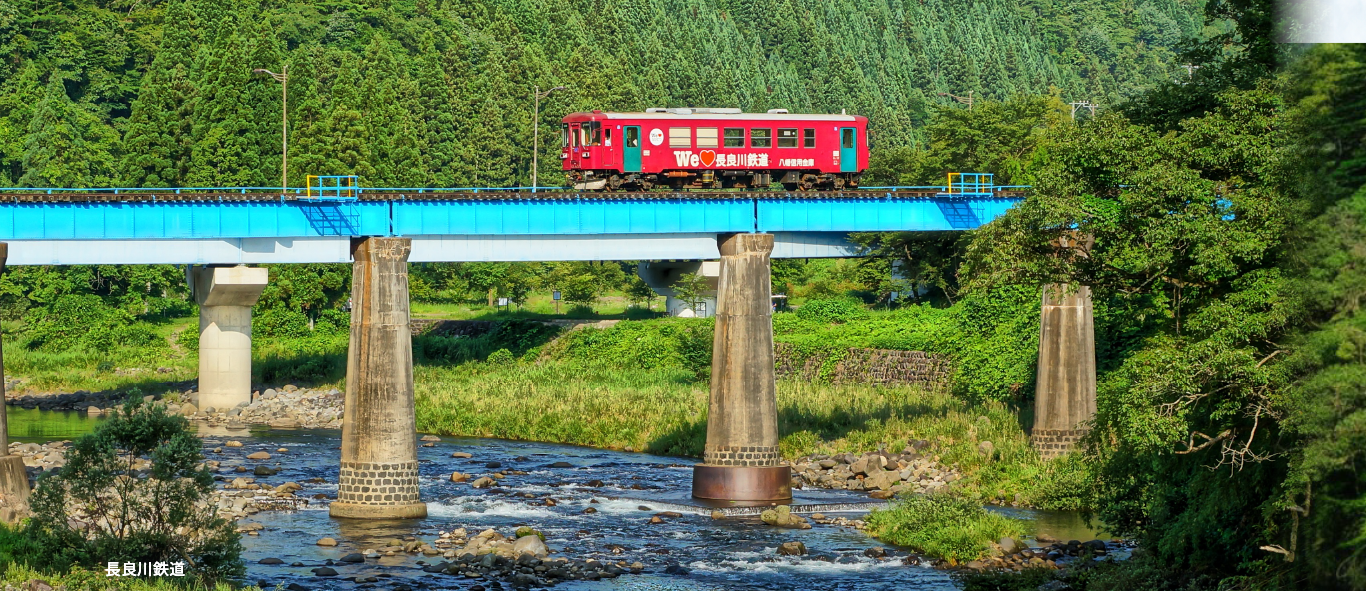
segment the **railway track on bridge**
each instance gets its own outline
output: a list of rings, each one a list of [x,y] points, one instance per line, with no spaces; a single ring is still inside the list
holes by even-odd
[[[392,201],[547,201],[570,200],[625,201],[704,200],[777,200],[790,199],[813,200],[870,200],[890,198],[950,198],[973,199],[990,198],[1021,199],[1027,194],[1022,190],[1000,190],[972,193],[948,193],[941,190],[888,190],[865,189],[842,191],[717,191],[585,192],[561,191],[369,191],[363,190],[352,199],[320,198],[265,192],[237,192],[225,191],[203,192],[146,191],[90,192],[61,191],[47,192],[0,192],[0,203],[73,203],[168,202],[280,202],[304,204]]]

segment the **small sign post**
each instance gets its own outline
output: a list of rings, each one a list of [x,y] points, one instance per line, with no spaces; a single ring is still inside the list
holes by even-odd
[[[558,290],[553,290],[552,294],[552,298],[555,303],[556,314],[558,315],[560,312],[560,308],[561,292]]]

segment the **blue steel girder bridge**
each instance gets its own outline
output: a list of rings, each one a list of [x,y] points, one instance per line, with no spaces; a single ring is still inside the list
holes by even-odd
[[[266,268],[244,266],[265,263],[352,263],[352,314],[338,494],[329,511],[336,518],[413,518],[427,515],[419,490],[407,276],[408,262],[719,259],[711,393],[704,460],[694,469],[693,496],[722,503],[789,503],[791,476],[779,455],[770,305],[770,259],[860,256],[847,237],[850,232],[970,230],[997,218],[1025,197],[1026,187],[997,187],[986,174],[965,173],[941,187],[889,187],[837,192],[715,192],[587,193],[509,189],[397,189],[356,187],[352,176],[321,191],[265,188],[195,189],[0,189],[0,264],[35,265],[104,264],[183,264],[200,312],[198,408],[229,409],[251,399],[251,310],[269,280]],[[1044,455],[1055,455],[1076,440],[1095,407],[1094,341],[1089,291],[1044,288],[1033,439]],[[23,471],[11,456],[0,459],[0,469]]]
[[[11,242],[9,265],[119,264],[243,264],[351,262],[351,237],[405,237],[413,240],[410,262],[717,259],[716,235],[731,233],[772,233],[775,237],[774,258],[858,257],[857,249],[845,239],[850,232],[969,230],[995,219],[1024,197],[1024,188],[961,183],[938,187],[893,187],[837,192],[716,192],[586,193],[517,189],[411,189],[357,188],[333,195],[282,194],[279,188],[57,190],[53,189],[0,189],[0,240]]]

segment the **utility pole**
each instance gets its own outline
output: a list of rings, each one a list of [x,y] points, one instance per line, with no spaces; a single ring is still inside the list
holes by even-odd
[[[1077,102],[1072,102],[1068,104],[1071,106],[1071,119],[1075,121],[1078,108],[1084,108],[1089,110],[1092,118],[1096,117],[1095,116],[1096,105],[1088,101],[1081,101]]]
[[[940,96],[946,96],[951,98],[962,104],[966,104],[971,111],[973,104],[973,91],[969,91],[966,97],[957,96],[949,93],[936,93]]]
[[[538,157],[539,153],[538,144],[539,112],[539,103],[542,98],[546,98],[554,91],[568,89],[564,86],[557,86],[543,92],[539,90],[539,86],[533,86],[534,103],[533,126],[533,158],[532,181],[532,193],[536,192],[538,185]]]
[[[1201,66],[1188,63],[1182,66],[1187,70],[1188,74],[1188,79],[1191,79],[1193,76],[1193,72],[1201,68]]]
[[[282,72],[278,74],[265,69],[254,69],[253,72],[266,74],[282,84],[282,191],[281,195],[284,196],[288,187],[287,176],[287,69],[287,64],[282,67]]]

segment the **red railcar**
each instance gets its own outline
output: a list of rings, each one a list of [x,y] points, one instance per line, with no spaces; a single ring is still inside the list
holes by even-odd
[[[775,181],[789,190],[823,190],[855,188],[868,162],[867,119],[861,116],[825,114],[791,114],[781,108],[764,113],[743,113],[738,109],[696,108],[688,109],[648,109],[643,113],[590,112],[570,114],[564,118],[561,134],[563,168],[577,190],[650,190],[657,187],[681,188],[766,188]]]

